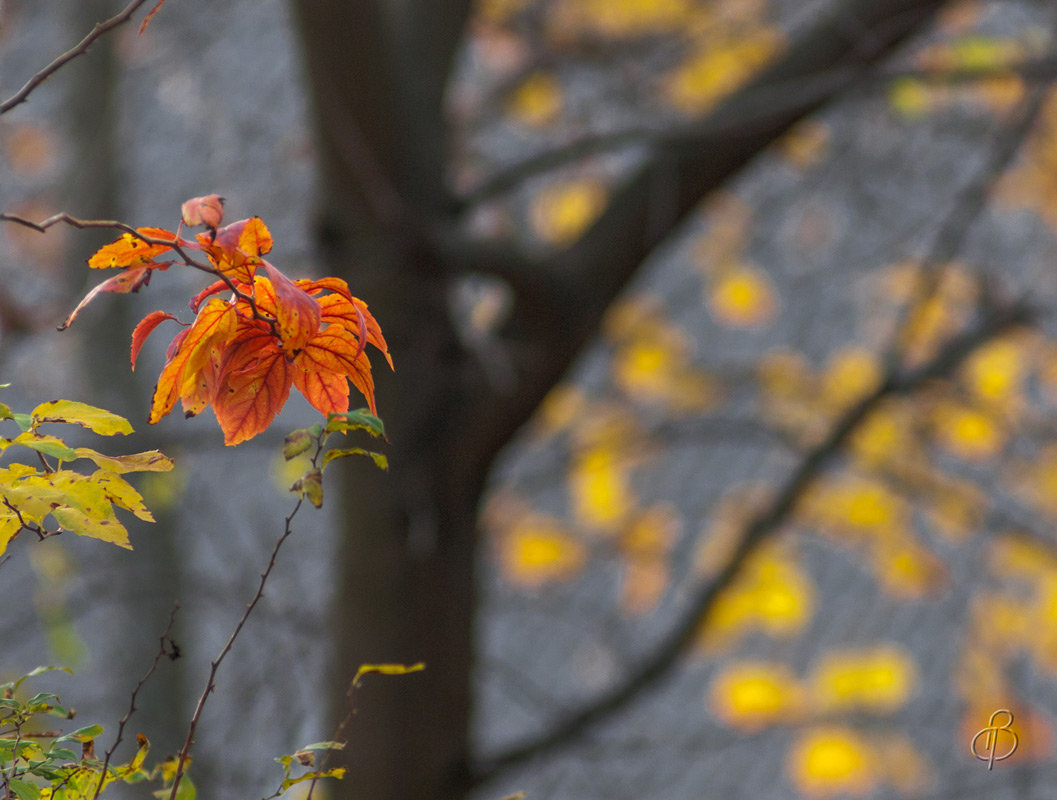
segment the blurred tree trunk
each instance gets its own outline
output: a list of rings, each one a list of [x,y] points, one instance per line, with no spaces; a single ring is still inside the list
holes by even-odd
[[[391,1],[304,0],[296,3],[320,126],[325,205],[322,233],[331,269],[347,279],[355,294],[367,298],[398,358],[393,376],[377,371],[379,408],[392,440],[389,475],[355,465],[343,481],[344,527],[336,617],[340,671],[337,677],[343,710],[345,689],[360,663],[426,661],[426,671],[402,678],[368,678],[355,697],[356,714],[349,729],[349,778],[335,789],[344,796],[374,800],[458,797],[466,756],[472,660],[474,521],[484,470],[464,454],[458,425],[466,364],[448,320],[445,267],[417,233],[416,225],[439,215],[444,207],[442,93],[470,4],[465,0]]]
[[[110,655],[96,654],[120,680],[109,683],[113,707],[123,707],[140,676],[146,671],[179,591],[180,559],[174,546],[176,517],[171,513],[159,512],[148,535],[135,537],[135,558],[124,558],[89,550],[85,557],[99,562],[92,572],[107,573],[113,608],[110,630],[92,632],[92,646],[107,644]],[[71,142],[70,170],[64,178],[63,205],[75,215],[87,218],[128,219],[130,210],[123,202],[118,136],[120,67],[117,62],[116,39],[104,37],[68,76],[67,125]],[[128,298],[111,295],[100,298],[100,312],[83,316],[84,328],[63,335],[79,336],[92,402],[129,418],[136,429],[135,446],[140,449],[160,448],[171,454],[174,449],[146,428],[144,413],[137,400],[150,390],[127,369],[129,334],[136,320]],[[158,750],[175,749],[184,736],[184,720],[171,711],[185,694],[174,669],[160,669],[140,694],[139,724],[149,731]],[[69,30],[82,34],[115,12],[111,0],[84,0],[70,6]],[[112,231],[84,230],[75,240],[83,258],[115,237]],[[85,270],[69,270],[69,297],[79,299],[99,278]],[[106,638],[118,636],[125,631],[138,642],[115,647]],[[101,351],[114,357],[96,358]]]
[[[942,0],[846,0],[800,35],[777,62],[692,128],[654,143],[649,158],[612,193],[607,209],[579,241],[563,252],[529,262],[507,242],[474,242],[449,234],[456,206],[445,193],[443,92],[470,6],[468,0],[294,0],[309,71],[321,158],[323,206],[320,232],[331,270],[347,278],[355,293],[367,299],[385,331],[398,368],[395,375],[377,374],[379,407],[392,441],[388,476],[357,467],[344,478],[345,525],[337,613],[341,705],[347,683],[361,663],[426,661],[425,672],[395,679],[371,678],[356,695],[348,752],[350,776],[335,789],[344,797],[377,800],[447,800],[463,795],[470,782],[568,739],[625,701],[620,689],[572,715],[556,732],[482,767],[467,758],[472,696],[475,526],[478,502],[493,459],[598,328],[602,314],[651,249],[664,239],[695,205],[797,121],[843,91],[935,12]],[[514,286],[516,306],[506,333],[517,343],[516,390],[503,394],[491,386],[452,328],[446,293],[451,279],[469,270],[498,275]],[[649,673],[649,681],[663,674],[665,665]]]

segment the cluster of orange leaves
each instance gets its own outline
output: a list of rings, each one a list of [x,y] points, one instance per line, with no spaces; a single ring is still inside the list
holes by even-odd
[[[155,423],[172,410],[178,398],[188,418],[212,405],[228,446],[243,442],[265,430],[284,405],[293,385],[324,415],[349,410],[349,381],[365,398],[373,414],[376,410],[371,365],[364,348],[369,343],[381,351],[393,367],[382,331],[363,301],[353,296],[342,279],[292,280],[263,258],[274,242],[262,219],[253,217],[219,227],[223,217],[222,197],[210,195],[185,202],[178,232],[152,227],[139,228],[100,249],[87,261],[90,268],[119,268],[123,271],[92,289],[64,322],[65,329],[89,301],[103,292],[129,293],[146,285],[154,271],[164,270],[178,262],[157,260],[173,253],[185,264],[213,274],[217,279],[189,301],[196,318],[173,337],[152,400],[148,422]],[[179,319],[161,310],[148,313],[132,333],[131,360],[133,369],[145,340],[163,321]],[[203,225],[207,230],[191,240],[181,237],[181,227]],[[209,263],[197,262],[190,253],[201,253]]]

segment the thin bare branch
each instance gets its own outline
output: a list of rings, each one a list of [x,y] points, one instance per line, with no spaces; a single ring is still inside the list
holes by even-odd
[[[128,224],[114,220],[87,220],[74,217],[64,212],[58,213],[38,222],[16,214],[0,212],[0,220],[18,224],[43,233],[55,225],[62,223],[81,229],[97,228],[118,230],[133,236],[149,245],[164,245],[169,247],[181,258],[184,265],[212,275],[224,283],[226,287],[236,298],[249,304],[253,318],[268,325],[273,335],[278,336],[277,321],[274,317],[260,310],[253,295],[244,293],[230,276],[211,266],[195,260],[187,252],[186,248],[195,247],[194,243],[179,238],[169,239],[149,236]],[[58,328],[64,331],[69,321]]]
[[[128,22],[138,9],[144,4],[147,0],[133,0],[122,11],[101,23],[97,23],[90,32],[73,47],[56,58],[36,73],[11,97],[0,104],[0,116],[26,101],[34,90],[65,65],[76,58],[87,53],[93,44],[106,33]]]
[[[171,633],[175,623],[176,616],[179,606],[174,605],[165,628],[160,637],[159,647],[149,668],[131,692],[129,708],[120,720],[114,742],[106,751],[104,760],[100,774],[99,782],[93,795],[93,799],[98,798],[104,787],[108,769],[114,753],[122,741],[125,728],[128,722],[137,709],[137,700],[139,693],[148,680],[154,675],[162,658],[168,656],[172,656],[175,645],[171,638]]]

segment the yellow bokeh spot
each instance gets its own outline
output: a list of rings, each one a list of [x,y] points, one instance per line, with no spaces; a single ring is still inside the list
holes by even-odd
[[[512,582],[521,586],[533,588],[554,580],[566,580],[574,576],[582,567],[586,559],[586,548],[551,518],[531,513],[517,522],[500,540],[500,562],[504,575]]]
[[[824,728],[802,735],[792,748],[789,758],[788,768],[795,786],[803,793],[815,796],[846,795],[864,795],[874,787],[876,779],[870,751],[864,741],[852,731],[842,728]]]
[[[770,322],[774,317],[777,307],[777,296],[768,278],[761,272],[752,268],[739,266],[720,275],[710,290],[708,299],[710,308],[717,321],[729,326],[740,327],[761,326]]]
[[[743,730],[755,730],[779,721],[788,719],[800,710],[803,691],[796,678],[787,666],[780,664],[746,662],[728,666],[713,681],[709,690],[708,704],[717,717],[729,726]]]
[[[555,5],[555,11],[549,26],[554,36],[564,39],[574,35],[585,33],[617,38],[663,33],[685,28],[698,13],[693,0],[565,0]]]
[[[703,644],[707,647],[721,644],[755,629],[774,636],[787,636],[797,633],[808,623],[814,607],[814,593],[812,584],[796,563],[790,560],[788,554],[780,554],[769,548],[753,555],[743,568],[742,574],[728,590],[719,596],[703,626]]]
[[[622,589],[621,605],[626,614],[640,615],[651,612],[660,601],[669,584],[670,571],[668,562],[670,551],[676,540],[680,523],[677,512],[670,506],[654,506],[637,517],[620,538],[620,547],[626,558]]]
[[[571,489],[577,519],[587,526],[605,530],[612,530],[624,519],[632,506],[632,495],[628,478],[628,464],[615,449],[606,445],[601,445],[589,449],[577,458],[570,473]]]
[[[878,466],[912,455],[917,448],[917,442],[911,431],[912,420],[902,407],[890,403],[880,407],[867,417],[852,436],[851,449],[854,455],[870,466]]]
[[[1007,408],[1019,398],[1022,382],[1026,371],[1025,358],[1025,342],[1021,339],[1010,339],[1006,338],[986,345],[973,354],[966,364],[964,370],[968,384],[975,395],[981,400]]]
[[[825,154],[830,138],[830,130],[824,123],[808,120],[798,124],[778,142],[779,153],[791,164],[798,169],[806,169],[818,162]]]
[[[861,347],[849,347],[840,350],[832,355],[821,378],[821,389],[826,402],[836,408],[844,408],[860,400],[875,389],[882,380],[882,368],[878,354]]]
[[[820,482],[808,492],[803,508],[809,518],[826,530],[846,531],[877,534],[894,533],[905,528],[909,512],[906,501],[877,480],[853,476],[843,476]]]
[[[862,651],[846,651],[827,655],[815,669],[812,682],[813,695],[819,708],[825,710],[845,710],[860,709],[884,712],[890,712],[904,706],[916,688],[918,676],[916,665],[908,652],[890,645]]]
[[[935,590],[945,581],[945,571],[941,562],[931,553],[909,543],[884,544],[877,550],[878,572],[884,588],[891,594],[906,599],[918,598]]]
[[[712,382],[705,374],[692,368],[688,363],[688,347],[683,337],[664,327],[649,335],[633,338],[620,348],[615,355],[612,367],[615,381],[620,388],[636,399],[665,405],[676,411],[702,411],[711,405],[716,395]]]
[[[532,203],[531,217],[534,229],[543,240],[553,245],[566,245],[575,241],[602,212],[607,198],[607,189],[603,183],[595,179],[585,178],[554,183],[540,192]]]
[[[928,86],[923,80],[912,77],[905,77],[893,80],[888,89],[888,100],[893,109],[903,116],[909,119],[916,119],[927,113],[934,104],[933,95]]]
[[[524,80],[511,96],[508,102],[508,110],[516,119],[524,124],[534,127],[544,126],[554,121],[561,113],[563,102],[563,93],[560,83],[552,74],[537,72]]]
[[[782,43],[782,35],[775,30],[763,29],[754,33],[722,42],[710,41],[706,47],[675,70],[668,78],[667,93],[670,100],[677,108],[688,114],[700,114],[743,84],[777,53]]]
[[[995,456],[1004,445],[1005,435],[996,425],[992,417],[974,408],[951,403],[942,405],[937,408],[933,420],[941,443],[951,452],[963,458],[971,460],[983,460]]]

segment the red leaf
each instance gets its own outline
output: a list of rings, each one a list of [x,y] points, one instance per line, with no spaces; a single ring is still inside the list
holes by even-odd
[[[153,18],[158,12],[166,1],[167,0],[159,0],[143,20],[137,34],[142,35]]]
[[[147,314],[136,326],[132,334],[130,359],[133,372],[134,371],[139,352],[148,337],[161,322],[167,319],[176,319],[172,314],[158,310]]]
[[[155,270],[164,270],[170,267],[169,263],[158,264],[148,263],[126,268],[120,273],[106,280],[90,290],[63,322],[58,330],[64,330],[72,324],[81,310],[96,297],[103,293],[128,293],[137,291],[143,286],[149,283],[151,273]]]
[[[228,288],[228,284],[222,280],[218,280],[208,286],[192,298],[189,304],[192,311],[197,314],[200,306],[202,302],[205,298],[222,291]]]

